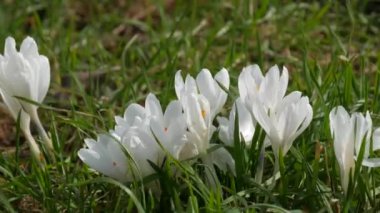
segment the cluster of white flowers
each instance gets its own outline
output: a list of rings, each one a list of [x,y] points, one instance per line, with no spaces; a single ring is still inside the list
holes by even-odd
[[[154,169],[149,165],[148,160],[160,166],[168,153],[177,160],[198,158],[213,171],[213,164],[223,171],[229,171],[235,174],[235,162],[230,153],[223,147],[212,149],[216,144],[211,142],[211,138],[217,130],[220,140],[227,146],[233,146],[234,142],[235,121],[237,117],[241,143],[245,142],[250,147],[254,136],[256,123],[260,124],[268,136],[266,141],[272,145],[277,161],[280,149],[284,156],[290,148],[293,142],[306,128],[312,120],[312,110],[307,97],[301,97],[301,92],[294,92],[285,96],[288,83],[288,69],[283,68],[282,74],[277,66],[272,67],[264,77],[257,65],[245,67],[239,77],[238,85],[240,96],[236,100],[228,118],[218,116],[227,100],[230,83],[228,71],[224,68],[213,77],[208,69],[204,69],[194,78],[188,74],[184,80],[179,70],[175,76],[175,90],[178,100],[171,101],[164,114],[158,99],[150,93],[145,101],[145,107],[132,103],[125,111],[124,117],[115,117],[116,125],[109,135],[100,135],[97,141],[90,139],[86,139],[87,148],[79,150],[79,157],[86,163],[96,170],[121,181],[130,181],[137,177],[144,177],[154,173]],[[216,117],[219,125],[214,127]]]
[[[179,70],[175,78],[175,88],[178,99],[170,102],[164,113],[158,99],[152,93],[147,96],[144,107],[137,104],[131,104],[126,110],[123,117],[115,117],[116,125],[109,135],[100,135],[96,141],[91,139],[85,141],[88,148],[84,148],[79,151],[79,156],[82,160],[93,168],[109,176],[122,181],[130,181],[137,177],[144,177],[154,173],[154,169],[150,166],[149,161],[161,166],[168,153],[177,160],[186,160],[197,156],[207,165],[211,167],[215,164],[223,171],[234,171],[234,160],[227,150],[221,147],[212,152],[208,153],[209,149],[215,145],[210,143],[211,137],[216,130],[213,121],[215,117],[222,109],[227,99],[227,94],[221,86],[228,90],[229,84],[229,76],[227,70],[223,69],[213,78],[209,70],[202,70],[196,79],[188,75],[184,81]]]
[[[275,171],[278,170],[280,154],[285,155],[291,147],[294,141],[312,122],[313,111],[308,99],[297,90],[286,95],[289,77],[287,69],[283,67],[281,72],[277,66],[271,67],[264,77],[258,65],[251,65],[243,69],[238,78],[239,97],[235,101],[228,118],[219,116],[227,100],[230,83],[229,72],[224,68],[213,77],[208,69],[204,69],[194,78],[188,74],[184,80],[179,70],[175,76],[175,91],[178,99],[169,103],[164,112],[159,101],[152,93],[148,95],[143,106],[134,103],[127,108],[123,117],[115,116],[116,126],[106,134],[99,134],[97,140],[91,139],[84,140],[87,147],[79,150],[80,159],[94,169],[106,175],[123,182],[133,181],[155,173],[151,163],[161,166],[168,155],[177,160],[199,159],[213,171],[214,165],[223,171],[235,174],[235,162],[233,156],[222,146],[210,141],[216,131],[220,140],[226,146],[234,146],[236,123],[239,130],[239,141],[250,147],[255,133],[256,125],[259,124],[266,134],[265,142],[263,148],[271,146],[275,157]],[[38,105],[46,96],[50,82],[50,66],[47,58],[39,54],[37,44],[32,38],[28,37],[23,41],[18,53],[15,40],[10,37],[5,42],[4,55],[0,55],[0,93],[12,116],[20,121],[20,128],[26,137],[32,153],[39,162],[43,162],[41,151],[30,131],[30,122],[36,123],[43,141],[48,151],[54,150],[50,139],[42,126],[37,113]],[[380,158],[370,158],[371,152],[380,149],[380,127],[372,132],[372,121],[369,114],[353,113],[351,117],[341,105],[330,111],[330,128],[334,143],[334,151],[339,164],[343,190],[347,193],[347,189],[355,167],[355,162],[363,152],[362,165],[369,167],[380,167]]]

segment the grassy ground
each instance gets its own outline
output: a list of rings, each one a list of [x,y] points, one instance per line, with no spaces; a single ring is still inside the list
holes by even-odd
[[[51,86],[43,107],[39,111],[43,123],[52,136],[58,160],[43,171],[32,163],[23,139],[4,112],[2,118],[0,169],[0,211],[89,212],[127,212],[161,210],[200,212],[274,210],[296,209],[308,212],[325,211],[379,211],[380,169],[364,169],[353,194],[346,200],[340,186],[339,169],[334,156],[327,115],[335,105],[342,105],[351,111],[371,111],[375,126],[379,125],[380,24],[379,3],[362,1],[318,1],[306,3],[287,1],[156,1],[82,1],[27,1],[5,0],[0,2],[0,41],[4,41],[7,36],[14,36],[19,43],[27,35],[34,37],[39,45],[40,51],[50,59],[52,70]],[[224,66],[229,70],[232,81],[232,94],[237,94],[237,77],[244,66],[257,62],[265,71],[273,64],[285,65],[290,70],[290,83],[288,91],[299,90],[310,97],[314,112],[312,124],[295,142],[293,148],[284,160],[285,174],[272,189],[256,183],[252,178],[255,168],[248,169],[236,179],[231,176],[220,173],[220,179],[223,185],[223,193],[215,193],[206,186],[201,175],[193,172],[203,169],[198,166],[183,165],[184,176],[180,178],[171,177],[167,169],[157,176],[164,191],[158,199],[153,193],[134,184],[123,185],[90,171],[78,158],[77,152],[83,145],[83,140],[113,127],[115,115],[122,114],[127,106],[133,102],[142,103],[149,91],[155,93],[164,105],[174,98],[174,73],[179,69],[194,75],[203,67],[209,68],[214,73]],[[264,180],[271,177],[273,166],[273,155],[268,148]],[[226,112],[231,108],[234,97],[229,97]],[[253,150],[254,157],[258,150]],[[1,51],[4,45],[0,42]]]

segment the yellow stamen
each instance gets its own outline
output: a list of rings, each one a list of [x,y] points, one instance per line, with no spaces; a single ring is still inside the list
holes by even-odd
[[[204,119],[206,116],[206,111],[205,110],[201,110],[201,114]]]

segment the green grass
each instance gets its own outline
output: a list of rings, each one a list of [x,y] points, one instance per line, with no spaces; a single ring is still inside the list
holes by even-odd
[[[339,168],[335,159],[329,127],[328,115],[333,106],[342,105],[350,111],[371,112],[376,127],[379,123],[380,40],[379,35],[380,14],[375,12],[379,4],[371,1],[318,1],[306,3],[273,0],[253,1],[148,1],[144,3],[104,0],[76,1],[72,0],[36,1],[5,0],[0,2],[0,50],[7,36],[14,36],[18,43],[28,34],[35,38],[42,53],[50,59],[52,74],[50,90],[39,113],[46,128],[51,133],[58,161],[41,170],[29,157],[21,155],[24,139],[18,133],[12,139],[16,152],[3,152],[0,158],[0,211],[20,211],[41,210],[45,212],[113,212],[160,211],[214,212],[267,211],[283,212],[294,209],[310,212],[363,211],[379,211],[380,170],[363,168],[354,192],[346,199],[340,186]],[[129,104],[135,102],[142,103],[149,91],[156,94],[164,106],[174,99],[174,74],[178,70],[195,75],[202,68],[208,68],[214,73],[223,67],[228,68],[232,82],[231,95],[226,105],[225,115],[231,107],[237,92],[237,78],[242,68],[256,62],[265,71],[274,64],[285,65],[290,71],[290,82],[288,92],[298,90],[309,97],[314,111],[313,121],[306,131],[295,141],[292,150],[283,158],[282,176],[272,188],[258,183],[254,179],[259,151],[258,146],[264,135],[255,134],[254,148],[247,150],[237,148],[231,151],[241,172],[236,177],[218,172],[222,191],[211,190],[204,181],[204,166],[200,164],[191,165],[170,160],[150,179],[160,184],[162,191],[161,196],[156,196],[156,192],[142,188],[140,183],[122,184],[93,172],[78,159],[77,152],[84,144],[83,140],[112,128],[114,124],[113,116],[122,114]],[[272,177],[274,158],[271,149],[267,149],[263,181]],[[174,176],[168,167],[173,164],[183,173],[179,176]]]

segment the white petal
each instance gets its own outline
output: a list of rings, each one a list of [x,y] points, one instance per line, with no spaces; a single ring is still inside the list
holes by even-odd
[[[223,68],[215,75],[215,79],[219,84],[223,85],[226,89],[229,89],[230,81],[230,80],[228,72],[225,68]]]
[[[13,37],[7,37],[5,42],[4,51],[4,56],[7,57],[11,57],[9,56],[13,55],[17,53],[16,47],[16,43]]]
[[[378,150],[380,149],[380,128],[377,128],[373,133],[373,143],[372,145],[373,151]]]
[[[231,146],[233,146],[233,141],[230,136],[229,129],[229,120],[227,118],[218,116],[217,119],[217,120],[219,124],[219,131],[218,136],[219,134],[219,139],[225,144]]]
[[[179,119],[183,119],[183,111],[181,103],[179,101],[175,100],[176,101],[171,101],[167,107],[165,111],[164,118],[164,123],[167,125],[175,120]]]
[[[20,53],[21,53],[26,57],[37,57],[39,56],[38,49],[37,45],[34,39],[28,36],[28,37],[25,38],[21,44],[20,49]]]
[[[372,167],[370,168],[376,167],[380,167],[380,158],[372,158],[370,159],[363,159],[362,164],[363,166]]]
[[[187,127],[186,122],[183,116],[180,117],[183,117],[176,120],[174,120],[166,127],[167,129],[167,133],[169,138],[171,142],[172,143],[168,145],[171,145],[175,143],[182,138],[185,134]]]
[[[208,116],[209,110],[209,106],[207,106],[207,102],[205,100],[201,101],[201,95],[189,94],[184,97],[186,100],[187,105],[185,109],[185,113],[188,126],[191,131],[197,132],[201,132],[207,129],[208,124],[207,124],[206,120],[206,116]],[[203,102],[203,104],[200,103]]]
[[[279,112],[284,108],[292,104],[299,102],[300,98],[301,100],[302,93],[299,91],[294,91],[292,92],[286,96],[280,101],[275,109],[275,111]]]
[[[264,108],[263,104],[256,98],[253,103],[252,108],[252,112],[256,120],[264,130],[268,135],[273,127],[267,113]]]
[[[197,148],[196,144],[193,143],[189,141],[186,142],[181,144],[176,147],[175,147],[177,151],[177,159],[182,160],[186,160],[194,157],[198,155],[199,153],[198,149]]]
[[[185,86],[184,87],[184,82],[182,76],[181,77],[181,72],[180,70],[176,72],[175,77],[175,91],[178,99],[182,98],[181,97],[181,93]]]
[[[278,92],[279,82],[280,76],[278,68],[276,64],[275,66],[271,67],[263,80],[260,87],[260,95],[264,103],[267,106],[271,108],[275,108],[277,101],[281,100],[281,96],[279,100]]]
[[[88,149],[82,149],[77,153],[83,162],[84,162],[94,169],[108,176],[112,177],[121,181],[128,181],[130,180],[127,174],[128,167],[127,162],[127,158],[121,148],[119,143],[110,136],[106,135],[99,135],[97,143],[92,140],[87,140],[85,144],[91,144]]]
[[[235,170],[235,162],[231,155],[225,148],[221,147],[209,153],[213,162],[218,168],[225,172],[227,172],[229,169],[235,175],[236,175]]]
[[[40,56],[39,59],[39,68],[38,73],[39,78],[38,85],[38,101],[41,103],[44,99],[48,91],[50,83],[50,66],[48,58],[44,56]]]
[[[162,108],[159,101],[154,94],[150,93],[147,97],[145,103],[145,108],[148,115],[149,116],[153,117],[157,117],[161,120],[163,120],[163,115]]]
[[[249,147],[250,145],[255,131],[255,127],[250,113],[246,107],[245,107],[240,99],[237,99],[236,102],[235,101],[237,107],[239,120],[239,131],[241,135],[242,135],[245,142]]]
[[[242,101],[246,106],[249,110],[251,109],[253,100],[257,95],[259,91],[261,83],[263,79],[264,78],[258,65],[251,65],[246,67],[245,67],[240,74],[238,80],[238,85],[240,97]]]
[[[371,136],[364,138],[367,134],[371,135],[372,122],[371,117],[370,119],[369,114],[367,114],[367,118],[364,117],[362,113],[353,113],[352,116],[354,120],[355,124],[355,129],[354,127],[355,133],[355,137],[354,141],[355,145],[355,151],[356,155],[359,155],[361,147],[363,141],[366,143],[364,149],[364,158],[368,158],[369,154],[369,150],[370,144],[369,137]]]
[[[159,166],[161,166],[162,160],[163,160],[162,156],[164,156],[163,151],[159,146],[152,136],[147,133],[144,130],[138,129],[129,137],[125,137],[122,143],[125,145],[135,161],[138,168],[141,176],[144,177],[154,173],[154,169],[150,165],[148,161],[149,160]]]
[[[28,98],[34,100],[32,95],[34,94],[33,87],[37,86],[31,84],[35,83],[29,79],[33,79],[31,68],[28,62],[19,54],[15,53],[5,64],[4,69],[0,76],[0,80],[2,84],[2,89],[10,95],[13,96],[18,96]]]
[[[332,109],[329,115],[330,121],[330,128],[332,136],[335,137],[335,133],[336,131],[339,127],[341,123],[348,123],[350,119],[350,117],[346,110],[341,106],[339,106]]]
[[[184,92],[189,93],[198,93],[198,91],[195,79],[189,75],[187,75],[185,81],[185,87]]]
[[[290,124],[288,125],[290,128],[287,130],[289,135],[288,138],[288,142],[286,146],[286,150],[290,149],[291,143],[309,126],[312,120],[313,115],[313,111],[311,106],[307,97],[302,97],[295,107],[294,110],[292,117],[295,118],[293,121],[293,127],[291,127],[292,125]],[[296,129],[289,129],[291,128],[295,128]]]
[[[209,102],[211,106],[211,107],[215,107],[217,103],[216,102],[217,92],[218,92],[216,86],[211,74],[209,70],[205,69],[203,69],[197,76],[196,80],[198,88],[201,94],[205,97],[206,97]]]
[[[141,106],[137,104],[133,103],[130,105],[129,105],[124,114],[124,118],[129,126],[131,126],[134,122],[136,117],[139,117],[144,118],[146,113],[144,107]]]
[[[165,131],[165,127],[163,127],[161,122],[156,118],[152,118],[154,119],[150,120],[150,126],[154,135],[158,140],[163,145],[168,143],[169,141],[168,136],[167,136]]]
[[[281,76],[279,80],[279,85],[277,97],[279,99],[284,97],[287,89],[289,77],[288,75],[288,71],[286,67],[283,67]]]

